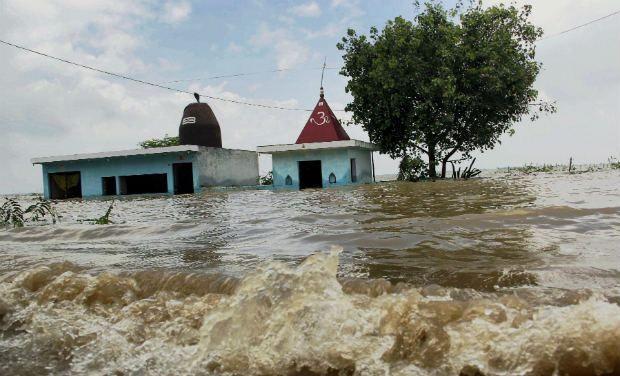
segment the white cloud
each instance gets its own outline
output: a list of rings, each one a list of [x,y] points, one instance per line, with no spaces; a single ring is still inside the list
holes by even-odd
[[[307,38],[312,39],[320,37],[330,37],[339,36],[343,36],[347,26],[340,22],[337,23],[332,23],[325,25],[320,28],[316,29],[302,29]]]
[[[302,28],[301,31],[305,34],[308,39],[312,39],[322,37],[339,37],[343,35],[348,28],[357,28],[359,25],[357,20],[365,14],[360,5],[358,0],[334,0],[330,3],[332,8],[342,8],[333,10],[333,12],[341,12],[342,14],[335,20],[316,28],[309,29],[307,28]]]
[[[255,84],[250,84],[247,88],[248,91],[253,93],[260,89],[263,85],[258,83],[253,83]]]
[[[239,53],[243,51],[243,47],[234,42],[230,42],[227,47],[227,51],[233,53]]]
[[[552,3],[547,0],[514,0],[517,5],[522,6],[527,4],[532,5],[532,20],[536,25],[544,28],[547,35],[554,34],[568,28],[603,16],[610,13],[618,10],[618,0],[554,0]],[[484,5],[494,5],[508,2],[501,0],[487,0]]]
[[[279,15],[277,18],[279,23],[286,25],[290,27],[294,26],[296,23],[297,22],[295,18],[291,16],[285,15]]]
[[[337,7],[345,5],[349,5],[350,3],[350,1],[348,0],[332,0],[331,5],[333,7]]]
[[[364,14],[362,7],[359,0],[332,0],[331,5],[332,8],[342,8],[346,10],[344,17],[350,19],[358,17]]]
[[[40,167],[32,167],[29,163],[30,158],[41,155],[64,154],[134,147],[140,139],[162,135],[162,129],[152,125],[169,122],[172,132],[179,118],[178,110],[187,100],[183,96],[157,91],[31,54],[6,46],[0,46],[0,59],[4,64],[0,72],[0,87],[11,89],[0,91],[0,155],[5,162],[0,168],[0,192],[19,192],[40,190]],[[6,0],[0,6],[0,33],[4,38],[32,48],[71,60],[121,73],[141,74],[152,69],[159,69],[167,62],[157,59],[147,63],[138,57],[137,50],[146,44],[135,28],[142,22],[157,19],[157,13],[147,2],[79,1],[50,1],[36,4],[17,0]]]
[[[537,59],[543,63],[543,69],[536,83],[542,98],[557,101],[558,113],[544,117],[533,123],[526,121],[516,127],[516,134],[512,137],[504,137],[502,144],[479,160],[483,167],[518,165],[526,163],[567,163],[571,156],[578,163],[604,162],[611,155],[620,155],[620,128],[617,123],[620,116],[620,72],[617,68],[620,64],[620,50],[610,47],[620,45],[620,24],[617,16],[537,43]],[[518,5],[532,4],[532,22],[544,29],[548,37],[575,26],[603,16],[617,10],[618,0],[555,0],[551,2],[544,0],[517,0]]]
[[[298,5],[293,7],[288,11],[297,16],[302,17],[317,17],[321,15],[321,10],[319,5],[316,1],[312,1],[307,3]]]
[[[164,22],[168,23],[173,24],[180,22],[187,19],[191,11],[191,6],[188,2],[184,1],[175,2],[169,1],[164,6],[162,12],[161,18]]]
[[[266,24],[261,25],[257,34],[250,39],[250,43],[254,46],[260,48],[269,48],[274,50],[276,57],[277,65],[278,69],[292,68],[308,60],[310,56],[310,52],[309,48],[302,44],[299,40],[292,37],[291,32],[285,29],[270,29]]]

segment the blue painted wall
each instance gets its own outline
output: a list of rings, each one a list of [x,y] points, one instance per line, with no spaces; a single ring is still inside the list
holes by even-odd
[[[295,151],[275,153],[272,156],[273,182],[274,187],[279,188],[284,188],[299,189],[299,179],[298,162],[302,161],[321,160],[323,188],[334,186],[352,184],[351,177],[350,158],[356,158],[357,181],[355,184],[372,182],[372,172],[371,153],[369,150],[358,148],[342,148],[338,149],[328,149],[301,151]],[[336,177],[336,184],[329,184],[329,176],[332,172]],[[292,185],[286,185],[285,180],[287,176],[291,176]]]
[[[193,178],[195,191],[200,191],[199,176],[199,170],[195,162],[196,152],[178,152],[172,153],[109,158],[51,163],[45,163],[42,168],[43,176],[44,198],[50,198],[48,173],[79,171],[81,175],[82,197],[101,196],[103,187],[101,177],[116,176],[117,190],[120,194],[120,185],[119,176],[150,174],[167,174],[168,193],[174,193],[174,187],[172,163],[193,162]]]

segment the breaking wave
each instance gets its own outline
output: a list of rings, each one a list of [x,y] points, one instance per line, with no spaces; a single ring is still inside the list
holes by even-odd
[[[92,274],[78,266],[68,262],[43,265],[6,275],[0,279],[0,374],[67,374],[124,375],[128,374],[269,375],[550,375],[599,375],[620,373],[620,307],[598,294],[586,290],[549,293],[525,288],[488,293],[467,289],[448,288],[435,285],[417,287],[380,280],[337,279],[338,250],[312,255],[296,267],[277,262],[267,262],[241,279],[224,275],[151,270],[136,272]]]

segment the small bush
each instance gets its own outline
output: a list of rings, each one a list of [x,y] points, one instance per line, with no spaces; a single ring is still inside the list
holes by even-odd
[[[421,179],[426,179],[427,177],[428,166],[426,162],[418,156],[413,157],[406,154],[401,161],[399,165],[399,172],[397,180],[402,181],[409,181],[413,182],[418,181]]]
[[[175,146],[180,145],[180,141],[178,136],[169,136],[166,134],[162,139],[155,138],[146,140],[139,143],[139,146],[143,148],[151,148],[164,147]]]
[[[477,176],[481,174],[483,172],[482,171],[476,168],[472,168],[476,160],[474,157],[470,164],[468,168],[467,166],[461,173],[461,169],[459,166],[459,170],[455,170],[455,166],[453,162],[451,162],[453,173],[453,179],[461,179],[466,180]]]
[[[270,171],[265,175],[260,177],[259,180],[260,185],[273,185],[273,175],[272,171]]]

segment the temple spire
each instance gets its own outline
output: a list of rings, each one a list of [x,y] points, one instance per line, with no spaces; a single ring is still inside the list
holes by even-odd
[[[323,84],[324,74],[326,67],[326,58],[325,56],[324,63],[322,69],[321,79],[320,92],[320,98],[324,98],[324,93]]]

